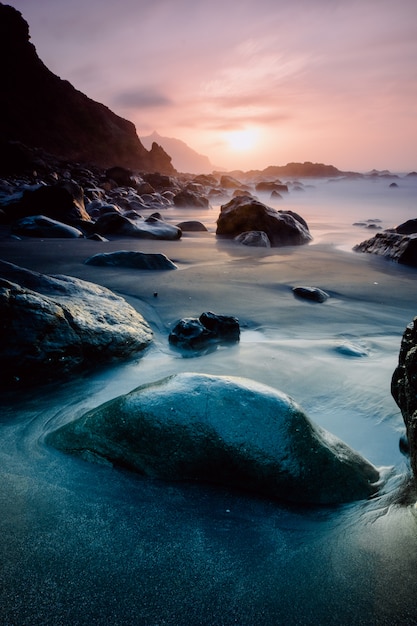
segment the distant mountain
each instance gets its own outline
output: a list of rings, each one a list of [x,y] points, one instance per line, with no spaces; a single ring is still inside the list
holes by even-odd
[[[147,172],[158,171],[165,174],[175,173],[170,158],[161,147],[155,144],[149,153],[138,138],[134,124],[118,116],[105,106],[92,100],[77,90],[67,81],[63,80],[51,72],[38,57],[35,47],[29,41],[29,27],[19,11],[10,6],[0,3],[0,71],[1,81],[0,104],[0,166],[8,166],[8,151],[16,140],[31,148],[40,149],[60,159],[85,163],[107,168],[116,165]]]
[[[281,166],[269,166],[262,170],[254,170],[246,171],[236,170],[226,173],[240,180],[255,180],[258,178],[275,178],[280,176],[305,178],[310,177],[325,177],[356,176],[360,176],[360,174],[353,172],[348,172],[342,171],[332,165],[328,165],[320,163],[305,162],[301,163],[297,162],[291,162]],[[216,175],[224,174],[226,172],[212,172]]]
[[[173,165],[177,171],[184,173],[201,174],[207,174],[212,172],[214,168],[207,156],[202,155],[196,152],[184,142],[178,139],[160,136],[155,130],[151,135],[141,137],[142,144],[148,149],[152,148],[152,143],[155,142],[161,146],[171,156]]]

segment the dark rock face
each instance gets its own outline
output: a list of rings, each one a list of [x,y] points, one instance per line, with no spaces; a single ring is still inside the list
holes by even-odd
[[[94,164],[103,167],[118,165],[142,171],[174,172],[170,157],[158,146],[148,152],[140,142],[133,124],[115,114],[102,104],[95,102],[74,88],[68,81],[62,80],[47,69],[38,56],[35,48],[29,41],[29,26],[18,11],[8,5],[0,4],[0,71],[2,83],[2,96],[0,100],[0,170],[10,168],[9,152],[16,158],[16,152],[9,141],[18,141],[30,147],[40,148],[58,158]]]
[[[183,208],[188,208],[186,207],[195,208],[202,208],[204,209],[209,207],[209,203],[208,199],[203,196],[197,194],[190,191],[185,190],[180,192],[173,197],[173,202],[175,206]]]
[[[172,481],[198,481],[242,489],[270,498],[304,503],[333,504],[367,498],[377,491],[378,471],[362,457],[337,438],[312,423],[293,400],[279,391],[247,379],[184,373],[140,387],[128,394],[110,401],[48,435],[47,442],[62,451],[80,456],[84,459],[109,462],[151,477]]]
[[[374,237],[359,244],[354,247],[354,251],[370,253],[385,257],[401,264],[409,265],[413,267],[417,267],[417,234],[405,235],[389,231],[384,231],[376,234]]]
[[[0,363],[1,369],[0,386],[6,388],[16,385],[24,386],[58,380],[72,372],[116,359],[126,358],[144,349],[152,341],[152,332],[142,316],[138,313],[123,299],[105,288],[68,276],[46,276],[0,260]]]
[[[330,296],[324,291],[316,287],[302,286],[295,286],[292,290],[295,295],[301,298],[320,303],[325,302]]]
[[[203,312],[198,319],[196,318],[184,318],[178,321],[172,330],[169,336],[169,342],[175,347],[188,350],[202,350],[214,344],[223,343],[231,343],[239,341],[240,335],[240,327],[237,318],[229,316],[218,315],[211,312]]]
[[[417,218],[412,219],[408,220],[407,221],[401,224],[394,229],[396,233],[406,235],[413,234],[417,233]]]
[[[100,266],[123,267],[128,268],[148,270],[168,270],[177,269],[177,267],[166,255],[159,253],[147,253],[131,251],[118,251],[109,253],[100,253],[86,259],[85,264],[89,265]]]
[[[393,397],[400,409],[405,423],[407,435],[411,466],[415,481],[417,481],[417,316],[408,326],[404,332],[400,348],[398,365],[393,374],[391,385],[391,392]]]
[[[84,191],[75,181],[61,181],[53,185],[40,185],[36,187],[24,190],[22,194],[2,208],[9,221],[15,220],[19,218],[35,215],[43,215],[55,220],[68,224],[72,224],[81,220],[90,221],[90,217],[86,211],[84,203]]]
[[[72,226],[51,219],[42,215],[35,215],[18,220],[11,228],[11,233],[16,235],[30,237],[53,238],[78,238],[84,236],[82,231]]]
[[[301,245],[313,240],[307,225],[301,217],[290,211],[278,211],[265,205],[251,196],[234,197],[230,202],[221,206],[221,212],[218,218],[216,234],[234,237],[244,232],[256,230],[265,232],[273,247],[289,245]]]

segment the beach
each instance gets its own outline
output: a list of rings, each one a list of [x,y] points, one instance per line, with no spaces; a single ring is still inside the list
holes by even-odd
[[[413,504],[402,504],[402,494],[409,472],[407,459],[399,451],[399,440],[405,431],[401,414],[390,393],[391,376],[397,364],[402,333],[416,314],[416,269],[367,254],[353,252],[351,247],[375,234],[373,228],[391,228],[416,216],[417,180],[399,177],[397,189],[389,188],[390,179],[303,181],[304,191],[294,191],[270,206],[297,211],[308,223],[313,239],[308,245],[255,249],[215,235],[219,205],[206,209],[166,209],[162,218],[173,224],[192,219],[202,221],[208,232],[185,232],[179,241],[114,238],[104,243],[85,239],[12,239],[5,233],[0,242],[0,259],[43,273],[70,275],[105,286],[127,300],[145,318],[155,335],[152,345],[132,360],[26,391],[2,394],[0,453],[2,471],[0,535],[1,585],[1,613],[4,624],[203,624],[216,625],[337,624],[417,624],[417,520]],[[246,377],[264,383],[293,397],[312,420],[343,440],[381,470],[381,486],[376,498],[338,507],[299,507],[207,485],[165,483],[64,455],[44,444],[47,433],[111,398],[174,373],[187,371]],[[204,310],[239,318],[241,333],[239,344],[217,346],[204,354],[188,356],[169,345],[168,334],[179,318],[199,316]],[[164,253],[178,269],[158,271],[90,266],[83,262],[93,254],[122,250]],[[292,288],[299,285],[319,287],[330,296],[323,304],[295,297]]]

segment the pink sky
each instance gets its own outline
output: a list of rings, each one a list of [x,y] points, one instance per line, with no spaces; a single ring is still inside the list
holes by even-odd
[[[334,164],[341,169],[363,171],[374,168],[402,172],[417,170],[417,0],[219,0],[9,0],[4,1],[22,12],[30,27],[31,39],[44,63],[57,75],[70,81],[76,88],[135,123],[139,137],[156,130],[160,135],[182,139],[197,151],[208,156],[214,165],[227,168],[258,169],[291,161],[314,161]]]

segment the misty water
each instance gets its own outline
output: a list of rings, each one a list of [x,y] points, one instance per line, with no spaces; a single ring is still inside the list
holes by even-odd
[[[189,359],[167,345],[168,315],[162,304],[143,298],[139,304],[155,333],[155,342],[139,359],[26,392],[3,394],[0,418],[0,623],[6,626],[64,624],[170,625],[387,624],[417,624],[417,509],[401,499],[409,471],[407,458],[399,452],[399,439],[404,433],[403,419],[390,393],[390,379],[397,363],[402,331],[417,313],[415,285],[417,270],[351,252],[352,245],[372,236],[375,231],[353,223],[371,221],[385,229],[417,216],[417,181],[413,178],[397,180],[398,188],[390,188],[391,179],[376,180],[304,182],[304,191],[293,191],[281,202],[270,205],[299,212],[307,221],[315,240],[307,246],[282,250],[247,249],[229,242],[218,242],[214,235],[218,206],[206,211],[168,210],[166,218],[175,223],[185,219],[198,219],[207,225],[210,233],[184,235],[184,241],[164,243],[161,249],[178,260],[178,278],[143,278],[140,288],[152,291],[152,281],[158,280],[159,292],[187,284],[187,275],[203,282],[209,275],[220,284],[207,298],[207,310],[228,296],[218,277],[228,272],[238,282],[241,267],[240,292],[251,312],[242,324],[241,342]],[[265,383],[290,394],[313,420],[341,438],[381,469],[381,488],[376,498],[336,507],[301,507],[207,485],[165,483],[64,455],[43,443],[47,433],[91,408],[143,384],[183,370],[242,376]],[[314,259],[318,259],[320,285],[332,296],[323,306],[305,302],[296,307],[289,285],[293,276],[314,275]],[[200,237],[201,263],[187,263],[185,252]],[[133,302],[131,282],[114,278],[120,292]],[[20,252],[2,243],[4,258],[18,263]],[[342,263],[334,264],[332,248],[342,252]],[[131,249],[146,249],[147,243],[130,242]],[[352,356],[349,347],[363,350],[363,357]],[[280,265],[279,282],[268,279]]]

